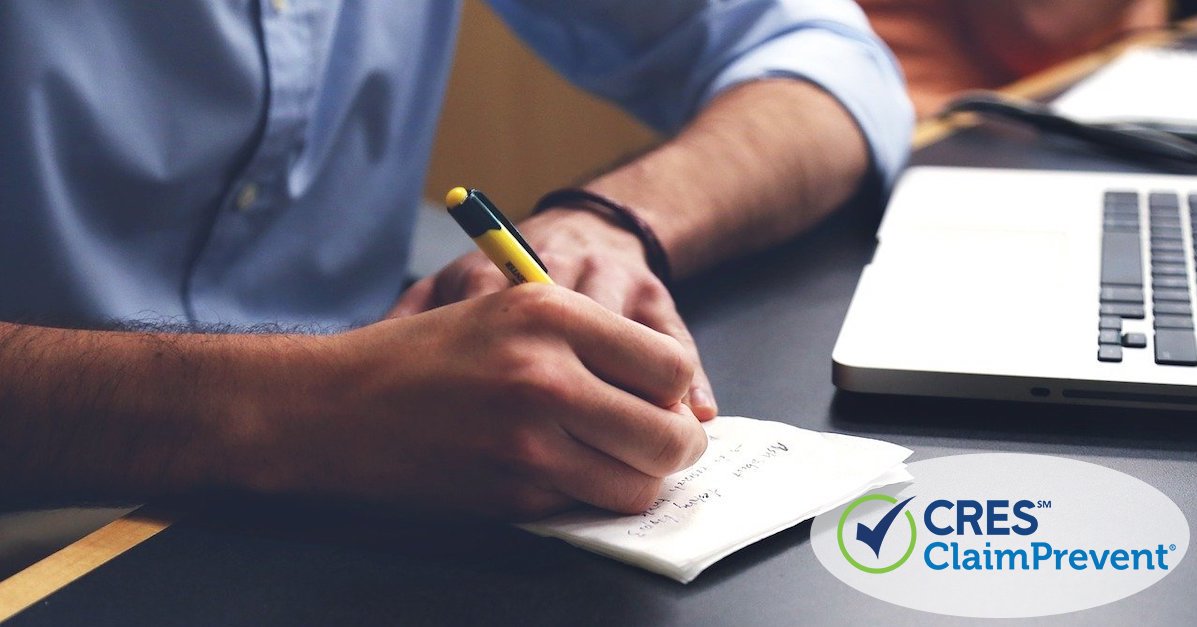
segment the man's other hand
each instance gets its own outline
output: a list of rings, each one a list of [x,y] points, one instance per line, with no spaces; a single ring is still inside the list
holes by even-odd
[[[672,337],[680,343],[695,366],[695,377],[683,401],[701,421],[709,420],[717,415],[717,407],[709,380],[702,368],[697,347],[666,288],[647,266],[642,245],[634,235],[614,225],[601,216],[584,211],[562,209],[546,211],[520,224],[519,229],[548,268],[555,282],[589,297],[607,309]],[[473,297],[494,293],[511,287],[506,278],[478,251],[461,257],[437,273],[416,283],[404,293],[387,317],[403,317]]]

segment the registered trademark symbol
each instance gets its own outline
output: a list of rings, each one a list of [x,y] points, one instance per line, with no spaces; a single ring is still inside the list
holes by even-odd
[[[1177,547],[1175,544],[1170,544],[1169,546],[1169,550],[1171,551],[1175,551]]]

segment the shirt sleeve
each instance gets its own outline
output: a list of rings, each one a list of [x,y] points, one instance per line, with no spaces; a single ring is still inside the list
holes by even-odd
[[[867,140],[873,167],[888,188],[907,158],[914,117],[897,61],[870,28],[863,12],[849,0],[490,0],[493,7],[524,40],[569,80],[598,96],[615,101],[649,125],[663,132],[675,132],[703,105],[721,91],[744,82],[767,77],[793,77],[814,83],[836,98],[852,116]]]

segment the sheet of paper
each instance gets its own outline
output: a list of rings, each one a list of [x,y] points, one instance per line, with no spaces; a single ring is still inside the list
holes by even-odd
[[[1135,48],[1128,51],[1069,90],[1051,104],[1056,113],[1084,122],[1146,122],[1174,126],[1197,128],[1197,50],[1178,48]]]
[[[705,424],[710,442],[706,454],[692,467],[667,478],[654,505],[642,514],[626,516],[594,509],[571,512],[521,526],[532,533],[559,538],[580,547],[688,583],[711,564],[741,548],[836,507],[874,488],[911,480],[902,463],[912,452],[906,448],[875,440],[806,430],[781,423],[741,417],[720,417]]]

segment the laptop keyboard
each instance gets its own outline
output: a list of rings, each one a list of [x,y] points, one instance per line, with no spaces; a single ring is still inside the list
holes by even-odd
[[[1142,223],[1141,212],[1144,195],[1136,191],[1107,191],[1104,200],[1098,342],[1097,360],[1104,362],[1122,362],[1124,349],[1131,350],[1152,348],[1156,364],[1172,366],[1197,366],[1197,336],[1194,331],[1193,304],[1197,281],[1189,269],[1188,258],[1192,256],[1197,264],[1197,248],[1193,247],[1192,229],[1197,226],[1197,193],[1190,194],[1187,199],[1175,192],[1154,191],[1146,195],[1147,223]],[[1150,320],[1151,339],[1146,332],[1124,332],[1124,320]],[[1144,250],[1144,229],[1148,247]]]

